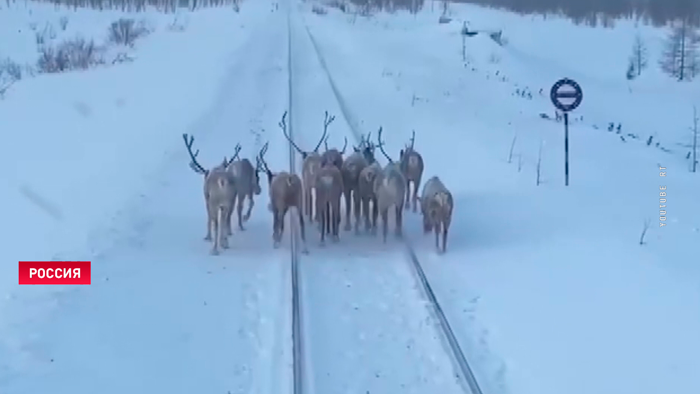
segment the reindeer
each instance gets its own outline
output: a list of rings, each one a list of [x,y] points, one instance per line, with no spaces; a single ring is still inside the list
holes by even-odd
[[[362,207],[362,211],[364,218],[366,231],[372,231],[372,233],[376,233],[378,212],[378,205],[376,195],[374,191],[374,184],[377,177],[383,170],[377,161],[365,167],[360,173],[358,181],[358,187],[356,191],[360,199]],[[372,220],[370,225],[370,203],[372,203]]]
[[[266,173],[268,181],[270,201],[268,207],[273,214],[273,244],[274,248],[279,248],[284,231],[284,222],[287,211],[292,207],[296,208],[299,219],[300,236],[303,244],[302,249],[302,253],[308,253],[305,236],[305,227],[303,215],[301,209],[303,192],[301,179],[298,175],[285,172],[272,173],[264,159],[264,156],[268,148],[268,143],[266,143],[256,158],[257,167]]]
[[[260,195],[261,192],[259,172],[263,170],[258,166],[254,167],[249,159],[243,158],[243,159],[234,161],[228,168],[229,173],[233,177],[236,188],[236,194],[233,202],[236,206],[238,221],[238,226],[241,231],[244,231],[243,222],[247,222],[250,218],[254,204],[254,195]],[[228,234],[231,235],[231,220],[232,212],[230,212],[226,220]],[[247,212],[242,216],[244,202],[247,197],[249,202]],[[236,156],[241,148],[238,144],[236,150]]]
[[[322,159],[318,151],[326,136],[326,131],[324,128],[324,133],[313,151],[304,151],[298,147],[288,135],[286,129],[286,120],[287,111],[282,115],[282,119],[278,124],[282,131],[285,137],[298,153],[302,156],[303,162],[302,167],[303,189],[304,213],[308,216],[309,220],[313,220],[313,193],[315,186],[315,178],[317,173],[321,167]]]
[[[433,230],[435,233],[435,246],[438,251],[442,253],[446,252],[446,245],[454,204],[452,195],[437,176],[433,176],[425,183],[420,200],[421,210],[423,217],[423,227],[426,234]],[[440,248],[439,237],[441,231],[442,233],[442,249]]]
[[[340,210],[340,203],[344,188],[343,185],[343,178],[340,170],[332,163],[329,162],[322,166],[316,178],[316,205],[317,219],[320,225],[321,239],[321,245],[325,244],[325,235],[330,234],[334,242],[339,241],[339,231],[341,215]]]
[[[228,242],[228,235],[226,225],[226,219],[230,214],[233,207],[233,200],[235,196],[235,185],[234,180],[228,172],[228,168],[238,155],[238,151],[231,160],[227,160],[224,156],[223,162],[210,170],[207,170],[198,163],[196,158],[199,153],[199,150],[193,153],[192,148],[194,141],[194,137],[183,134],[183,138],[187,149],[191,159],[190,166],[193,171],[204,176],[204,184],[203,188],[206,208],[207,210],[207,234],[204,239],[208,241],[212,241],[212,231],[214,236],[213,245],[210,253],[218,256],[220,248],[226,249],[229,247]]]
[[[354,153],[344,160],[341,167],[341,171],[343,179],[346,215],[346,220],[345,231],[351,230],[350,217],[351,205],[354,212],[355,220],[355,233],[359,235],[359,226],[363,199],[359,188],[360,180],[360,176],[363,170],[370,164],[368,158],[369,156],[374,161],[373,145],[369,144],[369,133],[366,140],[363,136],[359,146],[353,146]],[[372,191],[371,181],[370,187],[365,190]],[[367,226],[369,222],[367,218]]]
[[[406,209],[408,210],[412,204],[412,212],[417,212],[418,191],[420,187],[421,180],[424,168],[424,164],[422,156],[414,149],[415,136],[415,132],[414,130],[409,143],[400,152],[400,167],[406,179]],[[411,183],[413,183],[413,190],[411,194]],[[410,199],[412,193],[412,201]]]
[[[383,147],[383,143],[381,139],[382,131],[381,126],[378,133],[378,147],[389,162],[376,177],[374,181],[374,191],[376,198],[379,211],[382,217],[383,225],[383,241],[386,242],[388,230],[388,212],[390,207],[395,207],[396,233],[396,237],[402,237],[402,226],[404,198],[406,193],[406,179],[401,170],[399,163],[395,163],[385,151]]]

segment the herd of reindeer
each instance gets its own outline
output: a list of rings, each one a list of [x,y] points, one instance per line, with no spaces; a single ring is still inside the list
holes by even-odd
[[[353,146],[354,152],[345,157],[347,138],[342,149],[328,148],[328,127],[336,117],[325,114],[323,135],[312,151],[303,151],[288,134],[285,112],[279,125],[285,137],[303,159],[301,176],[286,171],[272,172],[264,159],[269,143],[265,143],[255,159],[255,167],[248,158],[239,159],[241,146],[237,143],[232,159],[224,158],[222,163],[211,169],[206,169],[197,162],[198,149],[193,153],[194,137],[184,134],[183,138],[191,159],[190,168],[204,177],[204,196],[207,213],[207,233],[205,240],[213,242],[211,254],[218,255],[221,248],[228,249],[228,237],[232,235],[231,220],[234,206],[237,210],[238,228],[243,231],[243,223],[249,220],[254,204],[254,195],[261,194],[260,173],[266,173],[269,187],[269,209],[273,215],[273,246],[279,247],[284,231],[284,219],[290,207],[297,208],[303,253],[307,253],[304,216],[319,225],[321,246],[325,243],[326,235],[336,242],[340,239],[341,199],[345,196],[345,231],[351,231],[351,209],[354,215],[354,232],[359,235],[362,220],[366,232],[377,235],[377,218],[381,213],[383,241],[387,240],[390,208],[395,209],[395,231],[398,238],[402,237],[403,209],[416,211],[419,201],[423,222],[424,233],[435,232],[435,247],[439,253],[444,253],[454,205],[451,193],[436,175],[425,182],[420,198],[418,194],[424,168],[423,157],[414,149],[415,131],[409,143],[400,150],[398,162],[385,152],[381,126],[378,132],[376,145],[370,139],[371,133],[362,137],[359,146]],[[374,159],[377,147],[389,162],[383,167]],[[247,211],[243,215],[244,201],[249,200]],[[325,143],[325,152],[319,152],[322,143]]]

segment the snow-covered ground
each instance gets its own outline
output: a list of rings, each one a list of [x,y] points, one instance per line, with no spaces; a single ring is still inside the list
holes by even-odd
[[[181,133],[193,134],[201,163],[212,167],[241,143],[243,156],[251,158],[269,141],[267,160],[272,170],[286,170],[288,148],[276,124],[288,105],[287,41],[291,32],[292,125],[297,143],[310,150],[322,133],[323,110],[337,116],[328,142],[334,146],[382,126],[389,153],[394,155],[415,129],[416,147],[427,161],[424,179],[438,174],[454,192],[456,209],[446,256],[435,255],[432,236],[422,237],[418,214],[406,213],[405,229],[485,393],[541,394],[689,392],[700,391],[700,267],[700,211],[691,204],[700,196],[697,175],[688,173],[687,148],[693,103],[700,101],[696,84],[674,84],[654,70],[663,32],[640,26],[651,56],[649,69],[638,82],[623,79],[635,24],[621,21],[613,31],[574,26],[563,20],[518,16],[471,6],[452,6],[454,23],[441,26],[429,9],[416,17],[399,13],[356,18],[331,8],[323,17],[310,12],[311,4],[292,2],[289,30],[285,3],[244,2],[239,13],[225,7],[188,13],[185,31],[169,31],[174,15],[143,14],[155,31],[137,43],[134,62],[89,71],[22,79],[0,101],[0,130],[10,146],[0,160],[6,174],[2,183],[0,296],[0,392],[11,394],[46,392],[61,393],[283,393],[291,390],[291,323],[289,243],[273,251],[266,184],[244,232],[234,230],[230,251],[209,257],[200,177],[188,169]],[[319,249],[316,228],[306,223],[310,254],[301,256],[302,314],[308,384],[317,393],[407,392],[412,393],[460,393],[452,363],[399,243],[342,233],[340,244]],[[52,259],[93,260],[93,285],[82,287],[18,287],[17,260]],[[545,92],[561,76],[577,79],[585,93],[570,131],[571,186],[563,187],[563,125],[539,116],[554,113]],[[13,23],[9,31],[60,19],[63,11],[30,3],[0,12],[0,20]],[[99,37],[120,13],[71,11],[66,33]],[[468,64],[462,63],[459,30],[463,19],[474,29],[503,29],[509,45],[500,47],[482,35],[467,40]],[[0,49],[18,62],[34,63],[34,32]],[[668,188],[667,226],[660,227],[659,186]],[[540,186],[535,185],[539,145],[544,142]],[[621,134],[606,131],[608,122],[622,123]],[[638,245],[645,221],[649,222],[645,245]],[[509,146],[516,135],[513,160],[508,164]],[[515,94],[526,88],[533,99]]]
[[[378,15],[370,19],[345,15],[331,8],[326,16],[310,15],[305,18],[321,49],[343,98],[368,132],[383,126],[386,141],[394,155],[416,130],[416,146],[426,159],[425,177],[439,175],[454,192],[456,203],[449,256],[435,256],[432,236],[421,238],[417,216],[407,221],[432,284],[469,351],[483,385],[494,391],[500,385],[515,393],[652,392],[662,390],[694,392],[700,388],[700,379],[695,372],[700,368],[700,271],[697,264],[700,247],[700,212],[694,204],[700,191],[697,176],[688,172],[687,148],[680,149],[674,144],[690,142],[693,103],[700,99],[696,84],[677,84],[654,72],[659,46],[649,42],[650,68],[647,76],[630,84],[623,75],[634,34],[631,23],[621,22],[615,30],[594,29],[533,17],[521,17],[471,6],[453,7],[455,24],[438,25],[438,14],[406,15]],[[584,117],[570,128],[570,187],[564,188],[563,125],[538,117],[543,112],[554,115],[547,94],[552,83],[563,76],[578,80],[584,91],[583,103],[572,117]],[[502,49],[484,35],[467,40],[468,66],[461,60],[460,20],[469,20],[471,29],[501,30],[510,43]],[[668,189],[667,225],[660,228],[660,186]],[[667,153],[644,142],[651,133],[675,153]],[[544,141],[540,186],[536,186],[536,166],[540,141]],[[621,124],[626,143],[605,128],[608,121]],[[645,246],[638,245],[645,221],[650,221]],[[512,94],[525,87],[532,91],[532,100]],[[659,37],[663,32],[639,27],[645,37]],[[511,141],[517,135],[512,164],[507,162]],[[627,132],[639,135],[639,141],[627,136]],[[668,168],[663,178],[659,166]]]

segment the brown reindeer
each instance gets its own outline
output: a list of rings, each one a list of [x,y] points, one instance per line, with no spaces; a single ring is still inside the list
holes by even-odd
[[[422,175],[424,170],[424,164],[422,156],[414,149],[415,136],[415,132],[414,130],[409,143],[400,152],[400,167],[406,179],[406,194],[405,199],[407,211],[412,204],[412,208],[413,212],[417,212],[418,191],[420,187]],[[411,193],[411,182],[413,185],[413,190]]]
[[[369,165],[367,157],[371,157],[373,161],[373,146],[363,137],[359,146],[353,146],[354,152],[348,158],[343,161],[341,169],[343,179],[345,202],[346,218],[345,231],[351,230],[350,217],[351,206],[354,212],[355,220],[355,233],[359,235],[359,227],[362,204],[362,197],[359,189],[361,172]],[[370,185],[368,191],[373,190]]]
[[[386,242],[388,230],[388,216],[389,208],[393,206],[395,209],[395,217],[396,225],[395,232],[397,237],[402,237],[403,209],[405,193],[406,193],[406,179],[404,176],[399,164],[393,161],[383,148],[383,143],[381,140],[382,128],[380,128],[378,134],[378,147],[389,162],[376,177],[374,183],[374,192],[376,197],[379,213],[381,214],[383,225],[382,233],[384,242]]]
[[[302,253],[309,253],[306,244],[304,218],[302,212],[302,202],[303,196],[302,181],[298,175],[285,172],[272,173],[264,159],[264,155],[269,145],[266,142],[256,159],[259,168],[266,173],[268,181],[270,201],[268,207],[273,215],[273,244],[274,248],[279,248],[284,231],[284,221],[288,210],[292,207],[296,209],[299,219],[300,236],[302,243]]]
[[[192,148],[194,141],[194,137],[183,134],[183,137],[186,147],[191,159],[190,164],[191,169],[197,173],[204,176],[204,184],[203,188],[206,208],[207,210],[207,233],[205,240],[212,241],[212,232],[214,237],[211,252],[212,255],[218,255],[220,248],[228,249],[228,234],[226,226],[226,219],[230,213],[233,207],[233,200],[235,196],[235,185],[234,180],[228,172],[228,168],[237,157],[237,152],[231,160],[224,159],[221,164],[208,171],[198,163],[196,158],[200,150],[192,153]]]
[[[321,245],[325,244],[325,234],[331,235],[334,242],[339,241],[339,231],[341,215],[340,208],[341,197],[343,193],[343,180],[341,172],[334,164],[329,162],[324,164],[320,170],[316,179],[315,189],[317,194],[316,199],[316,206],[317,218],[321,235]]]
[[[236,186],[236,195],[234,198],[236,207],[238,222],[238,226],[241,231],[244,231],[243,223],[249,221],[254,205],[254,196],[260,195],[261,191],[259,173],[261,169],[254,166],[248,158],[234,161],[228,168]],[[231,214],[230,212],[226,220],[229,235],[231,232]],[[249,202],[245,215],[243,215],[243,204],[247,198]],[[241,150],[238,144],[236,154]]]
[[[425,183],[420,200],[421,210],[423,217],[423,222],[424,232],[428,233],[433,230],[435,234],[435,246],[438,252],[445,253],[448,233],[451,221],[454,204],[452,195],[442,182],[437,176],[433,176]],[[442,248],[440,248],[439,237],[441,232],[442,234]]]
[[[314,150],[308,152],[301,149],[297,146],[289,136],[287,132],[286,121],[287,112],[285,112],[279,125],[285,137],[294,149],[301,155],[303,160],[302,169],[304,210],[303,212],[310,220],[314,220],[313,209],[313,194],[315,186],[315,178],[321,167],[322,159],[318,151],[326,135],[326,131],[324,128],[324,132]]]

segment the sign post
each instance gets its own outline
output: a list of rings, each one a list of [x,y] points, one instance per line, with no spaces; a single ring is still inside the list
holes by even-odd
[[[565,142],[564,146],[565,152],[565,186],[569,186],[569,170],[568,127],[569,125],[568,112],[572,111],[578,107],[582,101],[583,95],[581,87],[574,81],[567,78],[563,78],[556,82],[552,87],[550,93],[550,98],[554,106],[563,113],[565,132]]]

